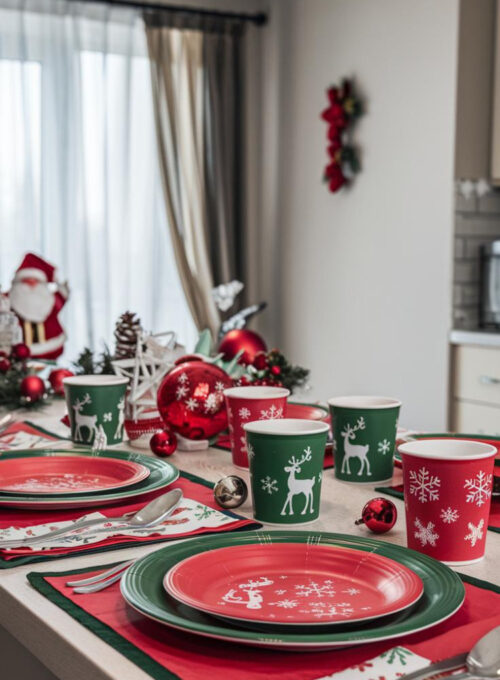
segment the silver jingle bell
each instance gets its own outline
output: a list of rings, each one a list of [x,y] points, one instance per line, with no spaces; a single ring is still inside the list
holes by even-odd
[[[220,507],[227,509],[236,508],[244,503],[248,496],[248,490],[247,485],[243,479],[235,475],[231,475],[221,479],[214,485],[214,496],[215,500]]]

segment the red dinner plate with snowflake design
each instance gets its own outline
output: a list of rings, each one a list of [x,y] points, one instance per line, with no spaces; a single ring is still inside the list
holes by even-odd
[[[286,418],[293,418],[324,421],[329,421],[329,410],[321,405],[290,402],[288,401],[286,409]]]
[[[21,495],[69,494],[98,492],[130,486],[143,480],[149,475],[149,471],[145,466],[131,461],[100,457],[83,457],[73,455],[35,458],[29,457],[0,460],[0,492]]]
[[[423,581],[410,569],[389,558],[364,551],[334,546],[290,544],[256,544],[221,548],[198,554],[181,561],[165,574],[163,585],[169,594],[182,603],[210,614],[230,619],[259,624],[302,625],[318,625],[360,622],[399,612],[417,602],[423,592]]]

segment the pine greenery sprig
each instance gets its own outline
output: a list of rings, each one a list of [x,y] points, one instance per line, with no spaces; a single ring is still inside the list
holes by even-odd
[[[108,347],[105,345],[102,353],[95,358],[92,350],[87,347],[81,352],[77,360],[73,363],[76,373],[80,375],[83,374],[89,375],[96,374],[105,374],[114,375],[114,370],[112,364],[114,358],[111,354]]]

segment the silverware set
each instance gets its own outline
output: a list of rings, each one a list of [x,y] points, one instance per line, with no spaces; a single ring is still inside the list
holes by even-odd
[[[73,592],[83,594],[94,593],[103,590],[114,583],[120,580],[125,572],[136,560],[129,560],[121,563],[97,575],[92,577],[68,581],[65,586],[73,588]]]
[[[74,532],[100,525],[104,523],[111,525],[95,531],[95,533],[103,533],[116,530],[116,525],[122,525],[121,529],[141,529],[150,528],[160,524],[171,515],[181,502],[183,497],[182,490],[174,489],[154,499],[135,513],[128,513],[120,517],[112,518],[102,518],[76,521],[67,527],[48,532],[43,535],[21,539],[14,539],[0,542],[0,549],[5,549],[23,547],[30,547],[51,542],[52,540],[66,536]]]

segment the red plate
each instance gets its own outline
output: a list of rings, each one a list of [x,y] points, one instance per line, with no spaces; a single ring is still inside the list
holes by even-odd
[[[292,418],[324,421],[328,421],[329,417],[329,413],[327,409],[313,404],[304,404],[289,402],[288,401],[286,409],[286,418]]]
[[[40,458],[32,457],[0,460],[0,492],[31,495],[87,493],[119,488],[135,484],[149,476],[149,470],[143,465],[130,461],[103,457],[49,456]]]
[[[334,546],[283,543],[227,547],[205,552],[181,561],[166,573],[163,581],[166,591],[177,600],[189,606],[217,616],[248,622],[295,625],[321,625],[369,620],[405,609],[417,601],[423,593],[423,584],[420,578],[408,568],[389,558],[373,553]]]

